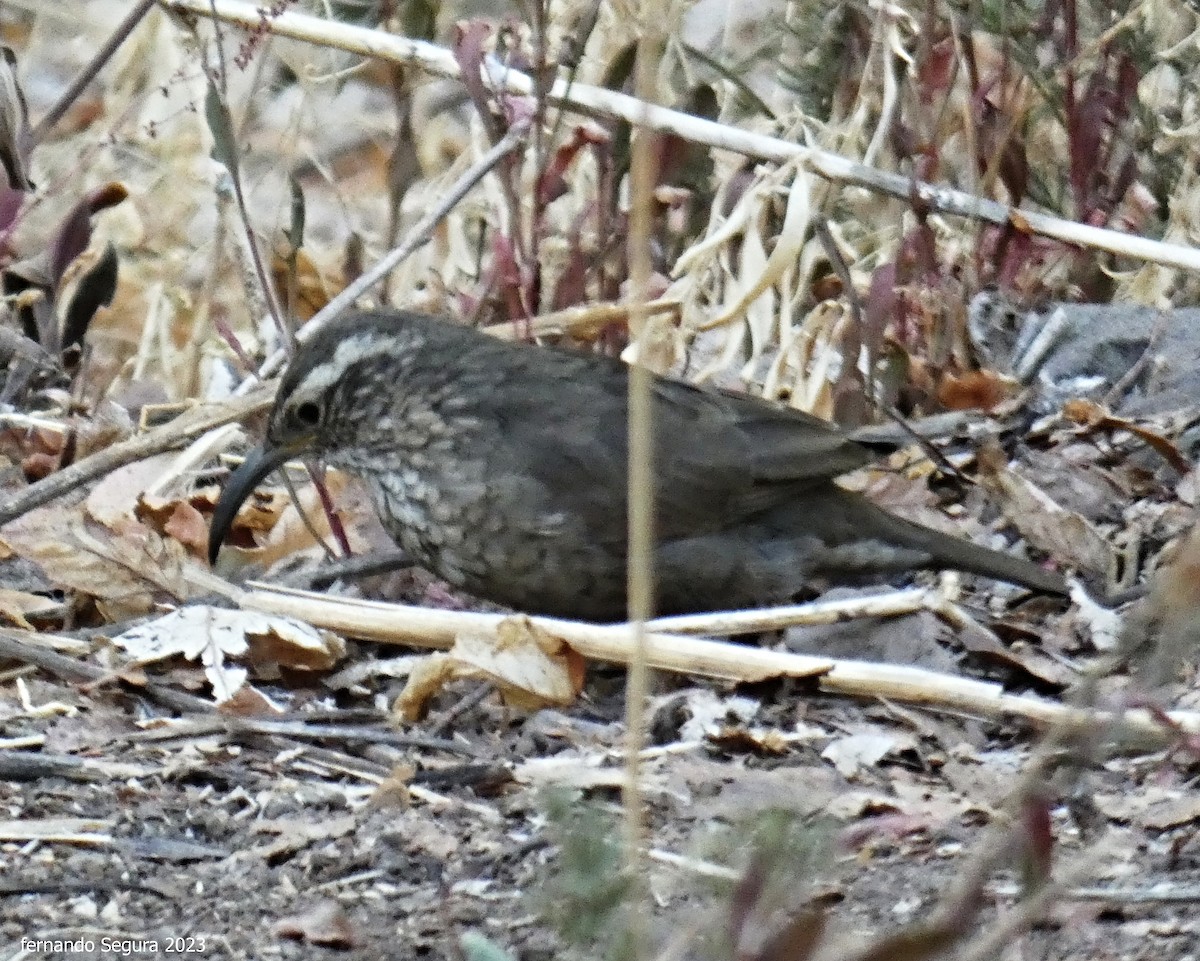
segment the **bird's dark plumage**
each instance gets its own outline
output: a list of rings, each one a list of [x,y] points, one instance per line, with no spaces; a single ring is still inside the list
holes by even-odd
[[[506,343],[447,321],[405,312],[382,311],[351,315],[325,327],[299,348],[281,382],[264,446],[230,480],[215,512],[209,548],[214,559],[239,505],[259,480],[289,457],[310,454],[365,479],[385,527],[412,558],[459,588],[523,611],[600,620],[620,620],[625,614],[626,555],[627,367],[617,360]],[[871,462],[875,453],[822,420],[768,403],[656,377],[653,382],[655,455],[657,609],[662,615],[785,602],[814,577],[837,579],[918,568],[955,568],[1053,593],[1066,592],[1062,578],[1034,564],[904,520],[836,484],[833,478]]]

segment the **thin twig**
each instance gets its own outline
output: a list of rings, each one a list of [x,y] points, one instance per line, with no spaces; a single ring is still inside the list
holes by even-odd
[[[32,133],[33,143],[40,143],[49,132],[62,118],[83,91],[132,32],[154,4],[156,0],[139,0],[135,7],[131,10],[106,40],[55,103],[34,127]]]
[[[1146,347],[1134,363],[1113,385],[1100,401],[1103,406],[1112,407],[1119,403],[1125,395],[1141,377],[1148,366],[1156,360],[1159,348],[1166,334],[1172,314],[1162,310],[1158,315],[1148,337]]]
[[[305,324],[300,336],[301,341],[311,337],[322,327],[338,316],[430,238],[438,224],[501,159],[517,149],[528,130],[528,122],[515,124],[499,142],[489,150],[451,186],[442,198],[412,229],[404,241],[333,298]],[[287,358],[285,352],[279,349],[265,361],[258,374],[260,379],[273,375]]]
[[[339,580],[350,580],[375,576],[413,567],[415,562],[404,551],[397,549],[374,552],[370,554],[338,558],[315,569],[292,574],[282,580],[284,586],[300,589],[320,589]]]
[[[225,170],[243,231],[247,250],[266,307],[286,347],[290,349],[294,331],[290,318],[284,315],[258,245],[246,201],[238,158],[233,155],[237,144],[230,142],[225,144],[230,154],[226,159]],[[228,134],[232,141],[234,130],[228,99],[228,74],[222,35],[213,0],[209,0],[215,35],[213,46],[216,53],[217,67],[216,72],[205,62],[204,67],[210,91],[215,98],[228,121]],[[216,188],[218,194],[224,189],[223,178],[217,177]],[[216,130],[212,130],[214,138],[220,140],[223,136]]]
[[[481,756],[479,751],[464,741],[447,739],[427,734],[414,735],[379,726],[327,724],[314,724],[302,719],[295,720],[228,716],[193,719],[182,726],[176,725],[133,734],[121,739],[130,742],[159,742],[180,737],[194,737],[223,732],[232,735],[266,735],[302,741],[321,740],[337,743],[366,743],[444,752],[473,757]]]
[[[443,713],[440,717],[430,720],[427,724],[428,735],[436,737],[444,735],[458,719],[478,705],[497,689],[494,684],[487,682],[481,682]]]
[[[1133,888],[1099,887],[1075,887],[1065,889],[1059,894],[1065,900],[1135,905],[1140,904],[1189,904],[1200,903],[1200,885],[1174,885],[1170,882],[1163,882],[1152,886]],[[1002,896],[1019,896],[1023,892],[1015,885],[997,885],[990,888],[988,892]]]
[[[120,467],[162,452],[175,449],[210,430],[267,408],[273,396],[275,384],[261,386],[245,397],[201,405],[171,422],[101,450],[48,476],[0,503],[0,528],[31,510],[66,494]]]
[[[19,631],[0,628],[0,657],[33,664],[64,680],[75,683],[104,681],[115,676],[110,671],[26,642]],[[137,690],[168,708],[185,713],[210,713],[216,708],[212,702],[181,692],[171,686],[150,682]]]
[[[945,674],[909,666],[803,655],[652,631],[646,638],[648,664],[651,668],[728,681],[751,683],[787,677],[818,679],[821,691],[866,699],[884,698],[937,710],[961,712],[1036,728],[1064,725],[1086,731],[1103,731],[1107,742],[1143,746],[1177,742],[1181,732],[1200,732],[1200,711],[1174,711],[1162,717],[1144,709],[1094,711],[1034,696],[1007,693],[1000,684]],[[229,597],[245,609],[296,617],[314,626],[381,643],[448,649],[461,634],[495,634],[513,615],[438,610],[293,591],[251,581],[245,592],[225,586]],[[589,659],[627,665],[632,655],[630,633],[626,625],[602,625],[532,616],[529,621]]]
[[[1008,205],[946,187],[940,187],[865,166],[834,153],[743,130],[665,108],[649,105],[629,95],[576,83],[570,86],[560,77],[551,90],[548,99],[563,108],[590,116],[616,119],[750,157],[781,163],[803,156],[813,172],[829,180],[863,188],[927,206],[931,210],[1006,226],[1015,222],[1021,231],[1167,266],[1190,270],[1200,269],[1200,250],[1080,223]],[[168,9],[180,13],[209,15],[211,1],[218,17],[247,27],[394,62],[410,64],[434,74],[459,79],[460,71],[452,53],[437,45],[289,11],[264,19],[258,6],[238,0],[159,0]],[[507,66],[497,65],[491,77],[494,86],[518,95],[533,95],[534,79]]]

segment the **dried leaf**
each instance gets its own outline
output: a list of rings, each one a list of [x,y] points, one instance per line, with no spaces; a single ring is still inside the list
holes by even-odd
[[[359,943],[352,924],[336,901],[327,900],[301,914],[282,918],[273,925],[273,932],[276,936],[342,950],[350,950]]]
[[[856,732],[844,737],[833,739],[822,752],[821,756],[832,763],[844,777],[851,778],[864,768],[872,767],[886,756],[900,750],[916,748],[916,738],[901,731],[876,728]]]
[[[246,670],[226,665],[227,658],[243,658],[261,668],[283,666],[302,669],[327,669],[344,655],[344,641],[294,619],[252,612],[196,605],[182,608],[148,623],[140,625],[114,638],[113,642],[142,664],[179,656],[202,662],[218,703],[230,700],[246,681]]]
[[[193,556],[202,559],[207,556],[208,536],[208,527],[202,515],[188,503],[181,501],[163,526],[163,533],[174,538],[186,547]]]
[[[750,722],[761,709],[761,703],[755,699],[738,695],[723,698],[715,692],[705,688],[694,688],[685,693],[681,706],[689,716],[679,730],[680,739],[686,741],[699,740],[719,732],[724,725],[731,720],[744,724]]]
[[[232,177],[237,175],[239,159],[237,148],[237,140],[228,108],[215,84],[210,77],[205,100],[205,118],[213,138],[213,157],[226,167]]]
[[[112,243],[108,243],[100,259],[80,276],[64,315],[61,340],[64,351],[74,347],[82,347],[91,321],[99,309],[110,305],[116,290],[118,271],[118,262],[115,248]]]
[[[1085,425],[1092,431],[1126,431],[1134,435],[1159,454],[1175,469],[1184,474],[1188,473],[1192,466],[1176,444],[1164,436],[1131,420],[1115,416],[1100,404],[1085,399],[1074,399],[1063,405],[1063,415],[1076,423]]]
[[[142,615],[153,609],[160,591],[176,598],[187,594],[179,574],[183,551],[178,544],[173,545],[177,554],[157,535],[145,528],[140,538],[135,535],[116,537],[109,531],[88,522],[77,508],[69,509],[53,504],[32,511],[5,526],[2,540],[12,551],[37,565],[50,582],[61,588],[78,591],[97,600],[107,616],[117,619]]]
[[[243,684],[229,698],[218,705],[218,709],[221,714],[236,717],[272,717],[285,713],[282,709],[268,698],[259,690],[248,684]]]
[[[462,678],[485,679],[495,684],[507,702],[526,709],[572,704],[582,686],[584,665],[582,659],[564,643],[521,615],[503,620],[495,635],[459,635],[450,651],[432,655],[414,668],[394,708],[408,721],[421,718],[429,700],[447,683]]]
[[[35,630],[34,626],[27,620],[27,616],[47,615],[62,608],[60,603],[44,596],[17,590],[2,588],[0,592],[0,621],[27,630]]]
[[[746,312],[759,300],[770,289],[797,260],[804,241],[812,214],[811,173],[802,165],[797,168],[787,193],[788,198],[783,227],[769,256],[762,257],[763,246],[753,221],[747,225],[744,241],[754,240],[758,256],[752,256],[743,245],[741,272],[736,294],[731,303],[715,318],[708,322],[705,326],[715,326],[725,323]],[[755,323],[752,338],[756,343],[765,332],[759,329],[762,323]]]
[[[938,401],[948,410],[977,410],[989,411],[1015,395],[1021,387],[1013,378],[1002,375],[994,371],[980,370],[957,375],[949,372],[942,375],[937,390]]]
[[[503,134],[493,110],[491,93],[483,78],[484,61],[487,54],[486,42],[493,34],[493,25],[482,19],[475,19],[457,24],[452,48],[455,59],[460,69],[460,76],[492,143],[497,142]]]
[[[1084,570],[1107,575],[1112,563],[1112,551],[1104,537],[1080,514],[1064,509],[1036,485],[1012,471],[998,447],[980,449],[979,455],[981,481],[998,499],[1006,517],[1033,546]]]
[[[299,552],[320,552],[301,514],[301,510],[317,532],[328,542],[330,535],[328,519],[321,505],[319,495],[313,484],[305,484],[298,489],[299,504],[293,504],[284,491],[257,490],[241,509],[235,521],[233,554],[244,562],[268,567],[282,560],[293,559]],[[371,504],[365,486],[350,475],[339,471],[329,470],[325,476],[326,486],[344,526],[351,549],[357,554],[395,547],[393,542],[383,529]],[[257,536],[264,531],[268,532],[265,537]]]
[[[14,190],[26,192],[33,190],[33,185],[28,176],[29,164],[33,146],[33,138],[28,119],[28,112],[23,90],[16,76],[16,55],[7,45],[0,48],[0,144],[0,160],[7,177],[7,185]]]
[[[295,284],[293,309],[297,319],[302,321],[310,318],[328,303],[330,299],[342,289],[342,284],[333,271],[325,270],[303,249],[293,252],[295,264]],[[270,266],[273,282],[280,291],[289,290],[290,263],[288,258],[276,251]]]
[[[92,212],[86,199],[77,203],[67,215],[54,238],[50,249],[49,276],[51,287],[56,293],[68,267],[87,247],[92,233],[91,217]]]

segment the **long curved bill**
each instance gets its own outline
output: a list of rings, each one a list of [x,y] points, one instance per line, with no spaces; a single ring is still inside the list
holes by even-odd
[[[291,458],[295,457],[298,451],[289,446],[270,449],[262,447],[256,448],[249,453],[241,466],[235,470],[226,483],[214,510],[209,532],[208,549],[210,564],[215,564],[220,549],[231,528],[240,507],[261,481]]]

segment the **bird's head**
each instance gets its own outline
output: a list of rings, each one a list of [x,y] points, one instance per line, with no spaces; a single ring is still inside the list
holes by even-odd
[[[394,312],[354,313],[325,326],[298,347],[280,382],[263,444],[249,453],[241,466],[230,476],[215,507],[209,534],[209,559],[213,563],[241,505],[265,477],[289,460],[314,456],[340,466],[360,466],[375,452],[394,450],[396,406],[413,393],[405,388],[414,357],[444,322],[414,314]]]

